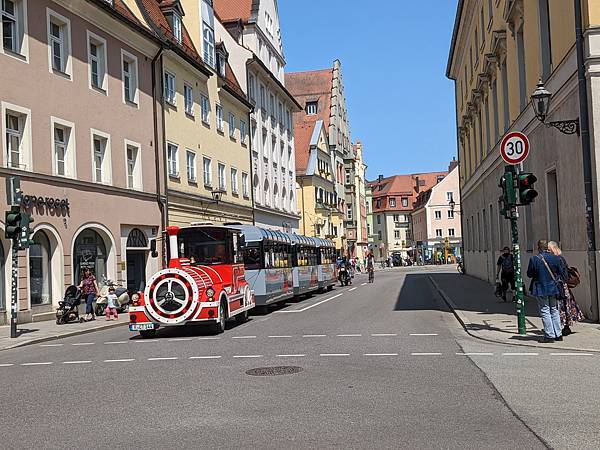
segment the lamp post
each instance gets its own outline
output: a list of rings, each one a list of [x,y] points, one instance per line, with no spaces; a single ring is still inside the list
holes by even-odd
[[[549,106],[552,95],[545,87],[541,79],[540,79],[535,91],[531,96],[532,103],[536,118],[546,126],[549,127],[553,127],[557,129],[561,132],[568,135],[577,133],[578,136],[580,133],[580,125],[579,118],[570,120],[546,122],[547,115],[549,110]]]

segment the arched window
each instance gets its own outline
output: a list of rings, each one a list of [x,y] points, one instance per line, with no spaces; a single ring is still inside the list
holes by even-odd
[[[253,197],[255,202],[260,203],[260,197],[258,194],[259,183],[259,179],[258,175],[255,174],[253,178]]]
[[[282,209],[288,209],[286,208],[287,202],[287,191],[285,187],[284,186],[281,197],[282,201]]]
[[[275,208],[279,208],[279,200],[278,195],[279,197],[278,185],[276,184],[274,185],[273,196],[273,205]]]
[[[51,265],[51,253],[50,242],[44,231],[38,231],[33,236],[33,243],[29,248],[29,266],[30,288],[30,297],[32,305],[38,305],[50,303],[52,298]]]
[[[270,204],[270,199],[269,184],[268,180],[265,180],[264,187],[264,202],[266,206],[269,206]]]
[[[291,212],[295,212],[296,210],[295,203],[294,194],[293,190],[290,190],[290,210]]]
[[[106,244],[100,235],[94,229],[86,229],[79,234],[75,242],[73,257],[73,262],[75,278],[75,282],[79,283],[83,274],[83,269],[90,268],[97,280],[107,277],[107,257]]]
[[[129,248],[145,248],[149,245],[145,234],[138,228],[134,228],[129,233],[126,246]]]
[[[6,263],[4,251],[2,243],[0,241],[0,309],[2,310],[6,308],[6,302],[5,281],[5,271]]]

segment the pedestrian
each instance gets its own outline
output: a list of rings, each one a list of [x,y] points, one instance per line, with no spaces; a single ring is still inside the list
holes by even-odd
[[[515,289],[514,259],[509,247],[505,246],[501,255],[498,259],[497,264],[497,278],[500,282],[501,286],[500,295],[504,302],[508,301],[506,296],[509,286],[514,293]]]
[[[546,343],[563,340],[561,330],[561,326],[558,299],[560,293],[559,286],[559,282],[567,276],[567,269],[560,258],[548,251],[548,240],[538,240],[538,254],[530,258],[527,272],[527,276],[532,279],[530,293],[537,298],[540,315],[542,319],[544,330],[544,337],[541,342]]]
[[[98,286],[95,278],[90,268],[86,268],[84,271],[83,277],[78,287],[81,289],[83,298],[85,299],[86,305],[86,314],[84,318],[87,321],[91,320],[95,320],[95,317],[93,309],[93,303],[97,296],[99,292]]]
[[[107,301],[107,305],[105,311],[106,320],[108,321],[111,320],[111,316],[114,314],[116,320],[118,320],[118,316],[117,309],[118,299],[115,293],[115,288],[111,286],[108,291],[108,295],[106,297]]]
[[[585,320],[584,316],[574,297],[572,290],[580,281],[580,276],[577,269],[568,265],[558,244],[554,241],[550,241],[548,244],[549,251],[560,259],[567,270],[567,277],[562,279],[561,288],[562,288],[560,306],[560,314],[562,330],[562,335],[566,336],[572,333],[571,327],[574,322],[579,322]]]

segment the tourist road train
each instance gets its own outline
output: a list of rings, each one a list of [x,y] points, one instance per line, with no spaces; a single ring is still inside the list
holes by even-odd
[[[142,337],[152,337],[159,328],[197,324],[207,324],[216,333],[224,332],[227,320],[247,321],[249,310],[255,307],[261,308],[316,291],[330,290],[336,284],[336,249],[332,241],[241,224],[215,225],[208,223],[198,223],[188,227],[167,227],[163,237],[166,252],[165,267],[150,278],[143,293],[136,295],[129,310],[130,330],[139,332]],[[157,256],[155,239],[151,242],[153,256]]]

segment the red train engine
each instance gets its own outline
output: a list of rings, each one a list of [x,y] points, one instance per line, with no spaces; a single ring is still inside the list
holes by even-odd
[[[240,231],[229,227],[209,225],[200,225],[182,228],[168,227],[165,234],[168,239],[167,252],[168,267],[160,271],[149,279],[144,293],[134,300],[130,310],[130,331],[139,332],[142,337],[152,337],[159,328],[204,323],[210,325],[216,333],[224,332],[226,320],[235,318],[239,321],[247,320],[249,310],[255,306],[254,294],[246,280],[242,254],[243,238]]]

